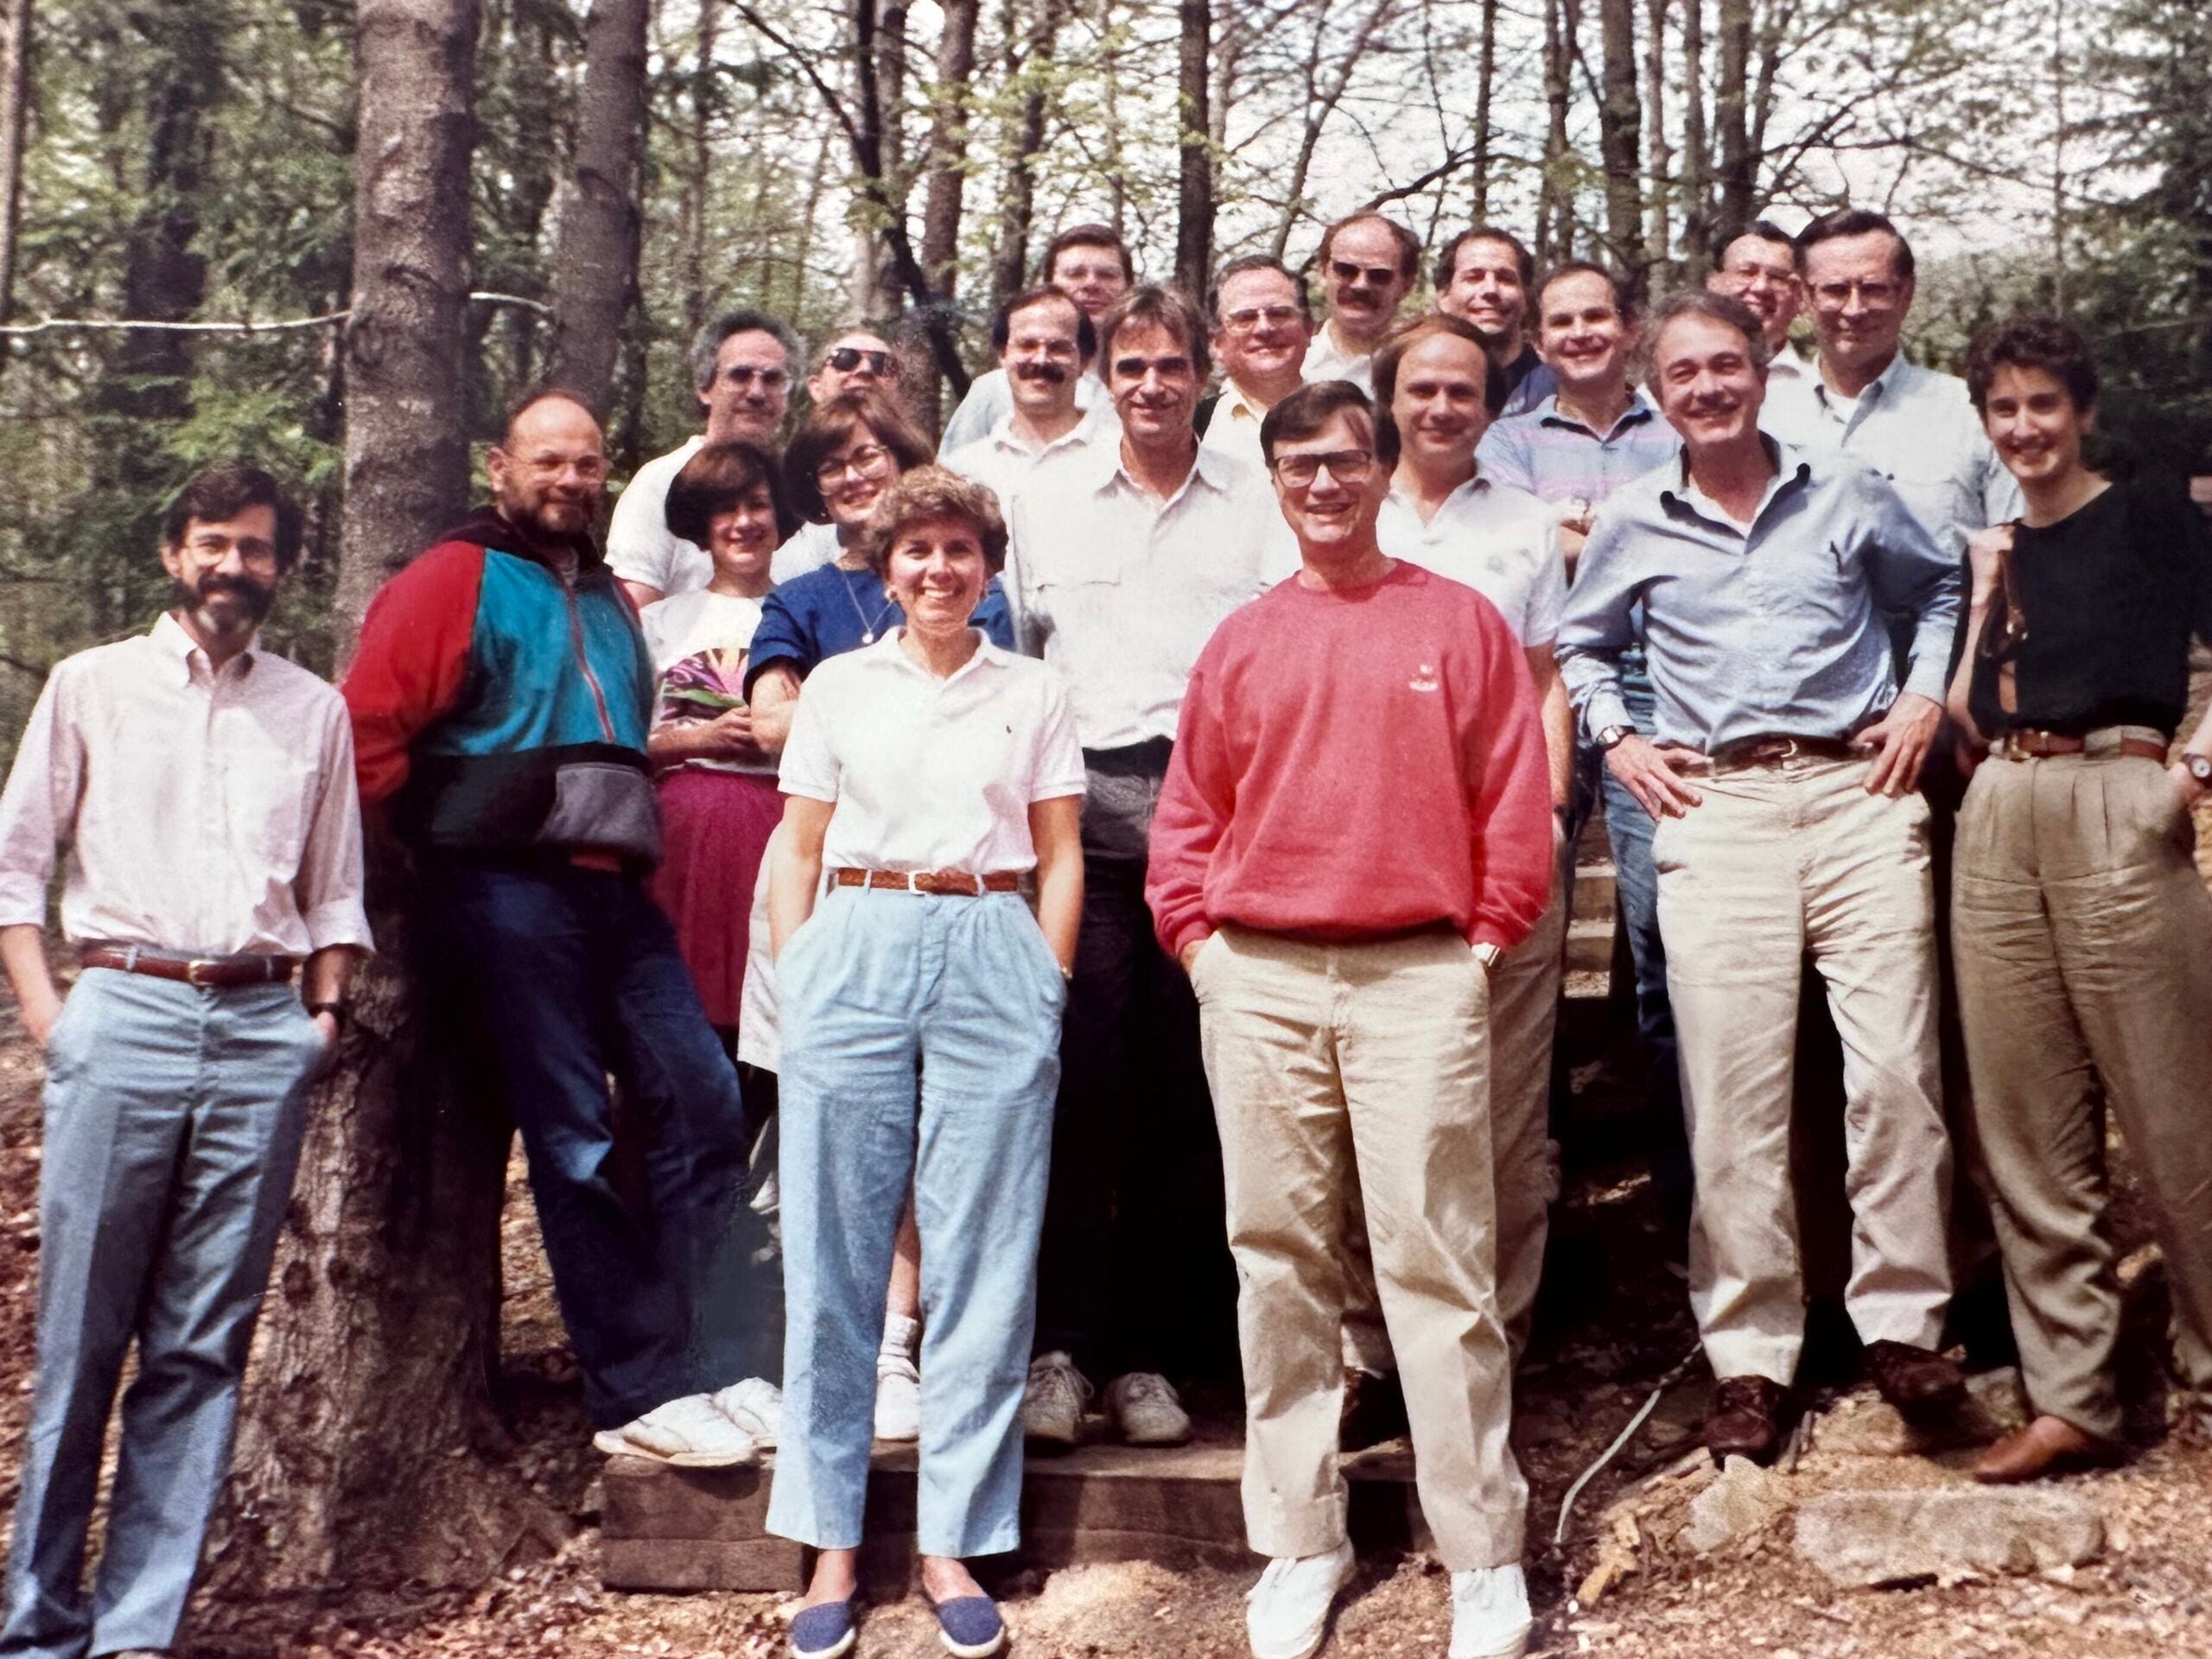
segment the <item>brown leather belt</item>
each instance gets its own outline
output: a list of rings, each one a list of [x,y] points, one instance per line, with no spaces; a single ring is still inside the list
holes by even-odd
[[[1716,769],[1772,765],[1799,759],[1856,760],[1867,758],[1866,753],[1843,740],[1783,735],[1762,735],[1732,741],[1712,752],[1708,758]]]
[[[1018,892],[1020,876],[1015,872],[996,872],[979,877],[963,871],[899,872],[842,867],[834,871],[835,886],[906,891],[940,895],[976,896],[984,892]]]
[[[2082,753],[2089,747],[2087,737],[2022,728],[2002,734],[1993,751],[2010,760]],[[2113,753],[2166,762],[2167,745],[2145,738],[2122,737],[2113,745],[2099,747],[2098,755]]]
[[[139,947],[96,944],[81,947],[78,957],[82,968],[108,969],[144,975],[184,982],[202,988],[228,988],[251,984],[290,982],[299,964],[294,957],[270,955],[244,955],[202,958],[182,958],[151,953]]]

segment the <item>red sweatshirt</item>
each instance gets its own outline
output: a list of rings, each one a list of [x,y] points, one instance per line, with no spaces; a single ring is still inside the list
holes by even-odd
[[[1523,651],[1495,607],[1473,589],[1402,562],[1375,585],[1351,591],[1310,590],[1293,578],[1229,616],[1202,651],[1182,706],[1178,739],[1152,828],[1147,894],[1161,944],[1173,956],[1224,922],[1314,938],[1357,939],[1446,921],[1472,943],[1511,947],[1530,931],[1549,899],[1553,842],[1548,771],[1537,700]]]

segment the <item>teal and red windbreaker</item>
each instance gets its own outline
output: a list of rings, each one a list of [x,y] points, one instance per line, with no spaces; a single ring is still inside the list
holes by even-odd
[[[654,684],[651,662],[632,604],[588,537],[569,543],[579,557],[574,583],[567,583],[529,536],[488,508],[448,534],[388,582],[372,601],[342,691],[352,715],[362,803],[392,802],[397,828],[416,847],[468,853],[584,853],[651,864],[660,858],[660,823],[645,750]]]

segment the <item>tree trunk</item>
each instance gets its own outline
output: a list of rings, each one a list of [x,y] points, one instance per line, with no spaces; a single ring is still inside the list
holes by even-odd
[[[1210,61],[1211,24],[1211,0],[1179,0],[1179,161],[1175,280],[1189,295],[1202,296],[1207,289],[1215,207],[1215,175],[1210,142]]]
[[[1548,114],[1537,215],[1535,258],[1540,267],[1568,257],[1572,238],[1574,156],[1568,135],[1571,67],[1575,60],[1578,0],[1545,0],[1542,80]]]
[[[931,124],[926,148],[926,177],[920,257],[931,293],[926,325],[955,332],[958,243],[963,207],[966,155],[969,137],[965,103],[974,65],[980,0],[943,0]],[[941,379],[932,362],[925,362],[912,392],[915,409],[932,438],[942,427]]]
[[[1642,114],[1638,93],[1635,32],[1636,0],[1598,0],[1601,39],[1603,96],[1599,108],[1600,151],[1605,169],[1607,237],[1613,264],[1624,274],[1629,302],[1640,310],[1647,284],[1639,146]]]
[[[11,318],[20,211],[29,49],[34,0],[12,0],[0,30],[0,323]]]
[[[1672,163],[1666,119],[1666,25],[1670,0],[1648,0],[1644,73],[1649,186],[1647,194],[1646,283],[1669,266],[1671,251],[1669,194],[1674,184],[1669,174]]]
[[[1496,54],[1499,0],[1481,0],[1478,63],[1478,76],[1473,139],[1472,223],[1479,226],[1490,222],[1492,156],[1492,106],[1496,73]]]
[[[996,245],[993,264],[992,298],[995,309],[1027,286],[1028,244],[1033,229],[1035,168],[1043,148],[1048,117],[1052,65],[1058,34],[1065,16],[1066,0],[1038,0],[1023,48],[1018,72],[1023,88],[1014,144],[1001,191]]]
[[[1714,110],[1720,149],[1717,224],[1712,229],[1716,236],[1732,235],[1751,219],[1755,194],[1757,158],[1751,150],[1748,94],[1752,25],[1751,0],[1719,0],[1720,60]]]
[[[715,71],[719,17],[719,0],[699,0],[696,57],[690,90],[689,144],[690,173],[684,200],[682,285],[687,338],[702,327],[708,316],[707,231],[712,183],[711,135],[715,101]]]
[[[586,71],[577,102],[573,170],[563,197],[554,274],[554,334],[548,374],[595,408],[603,408],[612,384],[625,319],[637,301],[640,225],[637,193],[645,114],[646,0],[594,0],[586,23]]]
[[[1684,105],[1684,139],[1681,188],[1683,207],[1682,244],[1692,276],[1699,276],[1710,262],[1711,218],[1710,165],[1704,69],[1703,0],[1683,0]]]
[[[882,223],[862,226],[858,232],[849,315],[855,323],[886,323],[900,312],[906,291],[897,268],[895,241],[903,236],[909,182],[905,159],[904,104],[908,59],[907,8],[902,0],[878,8],[877,0],[854,0],[856,85],[863,150],[856,158]]]
[[[389,866],[373,860],[370,897],[380,953],[362,982],[336,1069],[321,1087],[250,1375],[231,1491],[213,1573],[221,1601],[251,1599],[258,1621],[272,1605],[309,1607],[349,1588],[480,1583],[514,1554],[556,1541],[563,1526],[519,1478],[491,1402],[498,1353],[498,1226],[509,1134],[480,1094],[436,1088],[397,963],[405,955]],[[467,283],[473,72],[478,0],[361,0],[356,45],[359,95],[353,317],[346,336],[347,413],[339,616],[348,641],[373,590],[458,514],[469,484],[461,346]]]

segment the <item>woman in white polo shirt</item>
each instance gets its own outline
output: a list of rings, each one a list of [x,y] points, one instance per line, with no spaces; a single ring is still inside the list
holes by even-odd
[[[785,1408],[768,1525],[821,1551],[791,1646],[810,1659],[849,1649],[885,1278],[910,1178],[921,1231],[925,1331],[918,1534],[923,1577],[949,1652],[981,1658],[1004,1644],[1004,1624],[963,1562],[1016,1546],[1021,1467],[1020,1410],[1033,1322],[1034,1263],[1046,1185],[1061,1011],[1083,897],[1078,820],[1085,773],[1065,690],[1050,668],[995,646],[969,620],[1004,557],[1007,532],[989,491],[930,466],[904,474],[877,505],[863,545],[906,620],[878,642],[823,663],[809,679],[783,755],[784,830],[773,857],[769,902],[783,1022],[781,1194],[787,1301]],[[1035,869],[1035,916],[1017,889]]]

